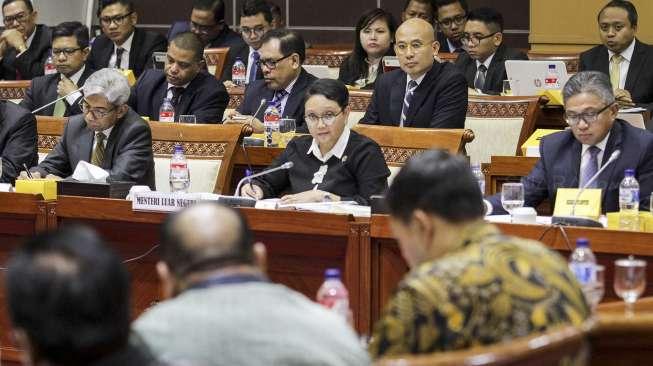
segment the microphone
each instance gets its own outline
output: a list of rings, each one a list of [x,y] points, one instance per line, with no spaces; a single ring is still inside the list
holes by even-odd
[[[38,112],[54,104],[59,101],[64,99],[67,98],[67,97],[79,92],[84,88],[82,87],[66,95],[56,99],[42,106],[31,112],[33,114]]]
[[[260,102],[259,106],[255,112],[252,116],[252,118],[256,118],[256,116],[264,105],[268,102],[267,101],[265,98],[262,98]]]
[[[616,149],[611,155],[608,160],[585,184],[578,192],[573,203],[570,216],[556,216],[552,217],[552,224],[571,226],[599,227],[603,227],[598,221],[587,218],[577,217],[575,215],[575,210],[579,199],[582,194],[598,177],[607,167],[619,158],[621,151]]]
[[[290,169],[294,166],[293,162],[289,161],[277,167],[265,170],[260,172],[241,179],[238,183],[236,188],[235,195],[240,196],[240,191],[241,187],[244,182],[251,182],[251,179],[261,176],[265,175],[281,170],[285,170]]]

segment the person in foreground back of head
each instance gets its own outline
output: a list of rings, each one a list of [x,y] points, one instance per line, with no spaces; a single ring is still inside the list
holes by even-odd
[[[468,348],[478,345],[495,343],[542,331],[559,324],[580,324],[591,314],[581,290],[563,257],[538,242],[504,235],[493,225],[483,221],[484,206],[478,186],[464,158],[451,155],[444,151],[428,151],[410,159],[394,180],[386,197],[391,216],[390,223],[402,253],[411,270],[403,279],[375,327],[369,351],[373,358],[406,354],[429,353]]]
[[[68,366],[85,365],[155,365],[154,360],[143,343],[133,336],[130,342],[129,280],[127,271],[117,256],[106,247],[101,239],[90,229],[74,226],[39,235],[31,239],[18,249],[9,262],[7,276],[7,291],[10,315],[16,340],[23,352],[23,365],[64,365]]]
[[[161,260],[157,265],[157,271],[162,282],[164,301],[152,308],[135,321],[133,328],[162,360],[207,366],[214,365],[367,365],[369,360],[352,329],[337,315],[284,286],[269,282],[265,274],[265,246],[259,242],[254,245],[252,235],[243,217],[234,209],[214,203],[201,203],[169,216],[162,228],[161,245]]]

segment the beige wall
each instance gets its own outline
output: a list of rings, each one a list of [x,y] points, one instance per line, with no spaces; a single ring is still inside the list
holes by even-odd
[[[603,0],[530,0],[530,31],[529,42],[533,51],[547,52],[582,51],[600,43],[598,32],[598,27],[596,19],[598,12],[607,1]],[[638,39],[649,44],[653,44],[653,21],[650,17],[653,12],[653,0],[632,0],[637,9],[639,16],[639,23],[637,35]]]

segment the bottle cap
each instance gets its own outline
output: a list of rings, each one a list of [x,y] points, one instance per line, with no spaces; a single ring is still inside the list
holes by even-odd
[[[628,176],[634,176],[635,174],[635,170],[633,169],[626,169],[625,171],[625,175]]]
[[[174,147],[174,149],[175,153],[179,152],[183,152],[183,147],[180,143],[176,143]]]
[[[576,245],[577,247],[581,247],[585,248],[589,247],[589,240],[586,238],[578,238],[576,241]]]
[[[555,69],[556,67],[556,65],[554,64],[549,64],[548,67],[550,69]]]
[[[330,268],[325,270],[325,278],[328,279],[339,279],[340,277],[340,270],[336,268]]]

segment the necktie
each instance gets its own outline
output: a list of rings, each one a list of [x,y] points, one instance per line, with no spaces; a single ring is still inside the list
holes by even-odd
[[[610,79],[613,89],[618,89],[620,86],[620,65],[624,58],[619,54],[614,54],[610,61]]]
[[[252,63],[250,68],[250,72],[248,76],[248,83],[252,83],[256,79],[258,68],[258,62],[260,58],[259,52],[255,51],[253,52],[252,53]]]
[[[401,114],[400,125],[398,126],[403,127],[405,122],[406,122],[406,116],[410,106],[414,93],[414,91],[418,85],[416,81],[412,80],[410,80],[408,84],[406,94],[405,96]]]
[[[595,175],[598,170],[599,163],[598,162],[598,153],[602,150],[596,146],[592,146],[588,149],[590,156],[589,160],[583,168],[582,179],[581,183],[578,188],[584,187],[587,182]],[[597,188],[597,180],[587,187],[590,188]]]
[[[96,143],[92,153],[91,164],[101,167],[104,159],[105,149],[105,143],[106,137],[103,132],[97,132],[95,135]]]
[[[120,47],[116,49],[116,57],[115,68],[121,69],[122,61],[122,57],[124,50],[124,49]]]
[[[61,117],[65,116],[66,109],[66,105],[63,99],[58,101],[57,101],[54,106],[54,110],[53,115],[55,117]]]
[[[484,87],[487,68],[484,64],[482,64],[477,67],[477,73],[476,78],[474,82],[474,87],[479,90],[483,90]]]
[[[180,100],[180,98],[185,88],[181,87],[170,87],[170,89],[168,89],[172,91],[172,96],[170,101],[172,105],[176,108]]]
[[[284,89],[275,92],[274,96],[272,100],[272,103],[274,106],[278,111],[280,115],[283,115],[282,106],[282,102],[283,98],[289,93]]]

